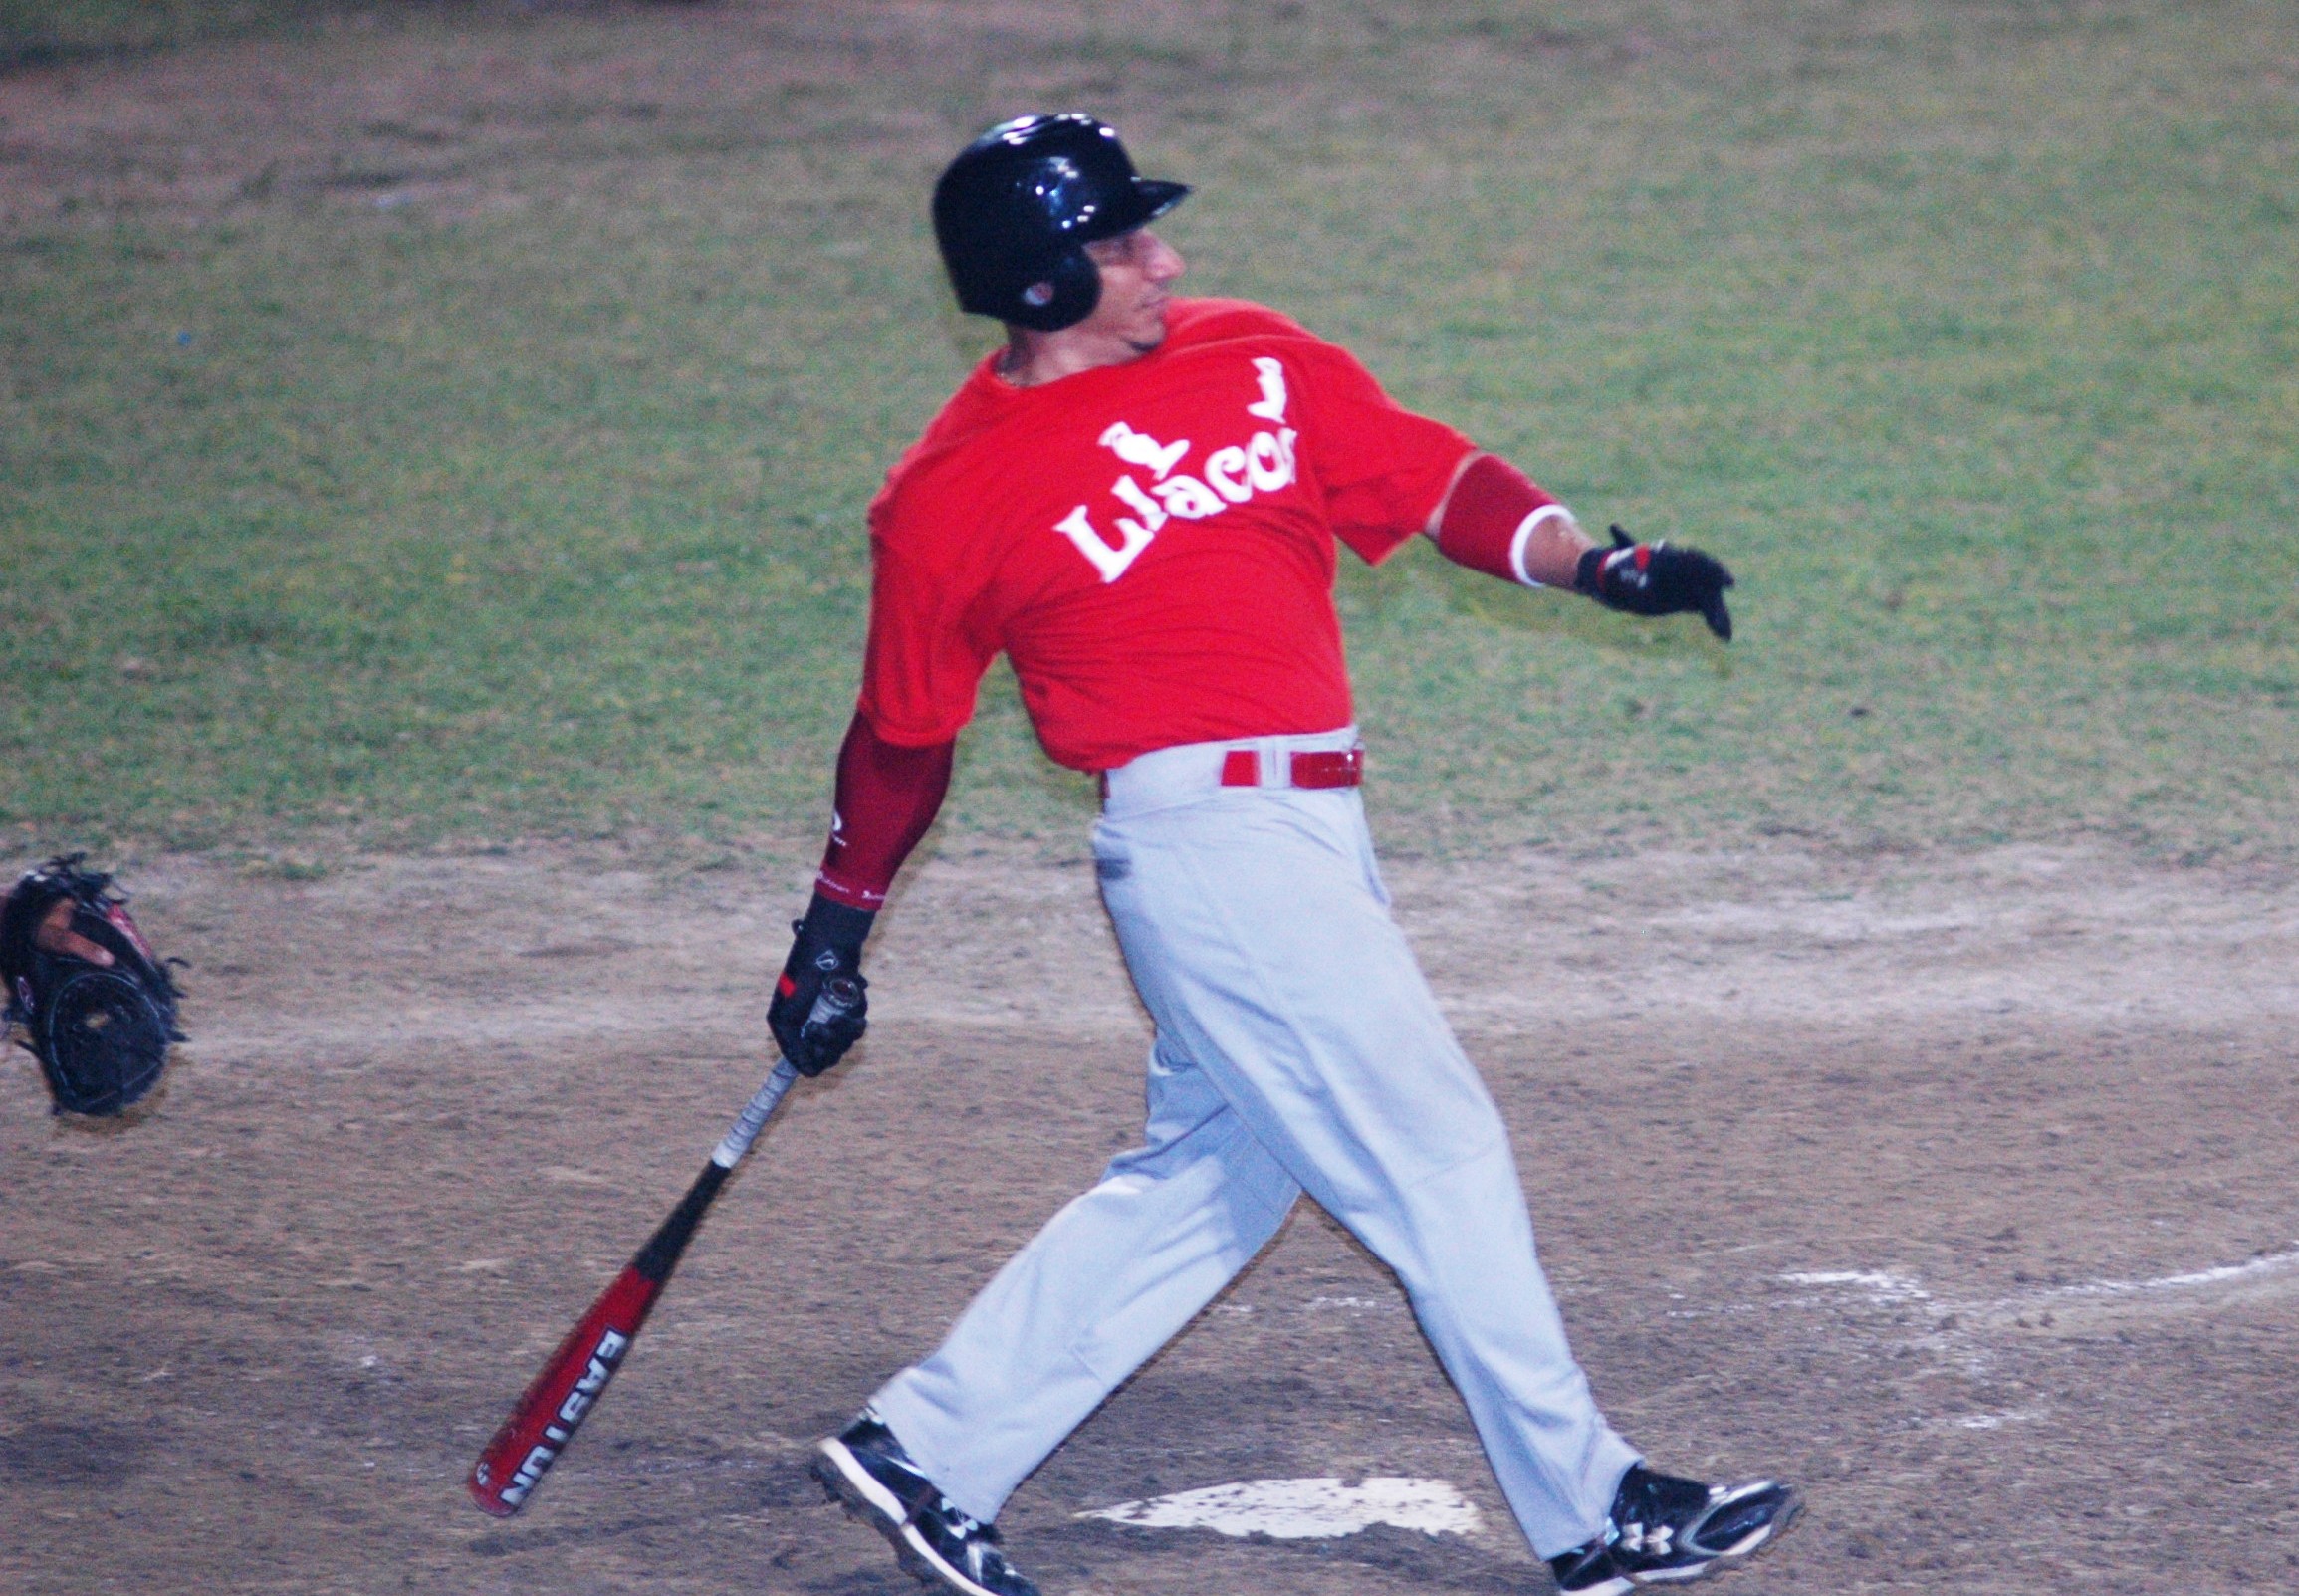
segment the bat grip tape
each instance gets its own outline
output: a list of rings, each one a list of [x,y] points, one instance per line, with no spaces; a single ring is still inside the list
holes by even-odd
[[[782,1060],[754,1094],[711,1156],[711,1163],[729,1171],[746,1156],[785,1095],[799,1078],[796,1068],[787,1060]]]
[[[711,1204],[736,1165],[747,1154],[768,1121],[798,1077],[796,1069],[785,1059],[756,1091],[683,1199],[632,1260],[632,1269],[657,1285],[666,1280]]]

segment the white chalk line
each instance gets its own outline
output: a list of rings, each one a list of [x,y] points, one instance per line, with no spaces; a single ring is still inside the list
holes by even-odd
[[[1843,1287],[1855,1290],[1878,1304],[1930,1299],[1930,1293],[1924,1290],[1914,1277],[1890,1270],[1834,1270],[1830,1271],[1791,1271],[1778,1276],[1784,1282],[1798,1285]]]
[[[1920,1304],[1937,1321],[1956,1320],[1993,1328],[2029,1328],[2031,1316],[2045,1321],[2057,1310],[2153,1298],[2212,1297],[2222,1288],[2258,1282],[2299,1271],[2299,1242],[2292,1247],[2242,1262],[2136,1280],[2098,1280],[2046,1287],[1992,1300],[1954,1301],[1934,1297],[1914,1275],[1891,1269],[1855,1269],[1785,1272],[1777,1277],[1785,1284],[1833,1288],[1858,1295],[1874,1306],[1896,1308]],[[1829,1300],[1819,1295],[1796,1298],[1788,1306],[1818,1306]]]
[[[2257,1276],[2279,1273],[2299,1265],[2299,1243],[2292,1248],[2277,1254],[2256,1257],[2241,1264],[2221,1265],[2200,1270],[2138,1281],[2100,1281],[2053,1289],[2051,1295],[2109,1295],[2140,1292],[2192,1289]]]
[[[1949,1421],[1950,1427],[1977,1431],[1995,1430],[2006,1425],[2033,1421],[2044,1416],[2041,1408],[2026,1408],[2000,1412],[1963,1415]]]
[[[1889,1268],[1784,1271],[1776,1277],[1784,1284],[1820,1288],[1829,1294],[1804,1295],[1768,1304],[1771,1308],[1826,1310],[1852,1295],[1903,1323],[1912,1308],[1927,1321],[1907,1335],[1908,1342],[1945,1357],[1974,1380],[1988,1378],[2003,1333],[2053,1336],[2097,1333],[2136,1319],[2201,1310],[2262,1294],[2283,1295],[2293,1287],[2272,1283],[2285,1276],[2299,1281],[2299,1243],[2290,1248],[2241,1262],[2142,1279],[2105,1279],[2038,1288],[2003,1298],[1962,1301],[1938,1298],[1914,1274]],[[2045,1408],[2029,1408],[1917,1418],[1925,1428],[1985,1432],[2043,1419]],[[1720,1312],[1756,1311],[1757,1304],[1736,1304]],[[1702,1316],[1698,1309],[1672,1316]]]
[[[1382,1524],[1429,1534],[1475,1535],[1483,1528],[1480,1512],[1449,1481],[1396,1477],[1369,1477],[1353,1486],[1334,1477],[1303,1479],[1269,1479],[1227,1483],[1080,1512],[1074,1516],[1152,1529],[1207,1529],[1231,1537],[1262,1535],[1277,1539],[1340,1538]]]

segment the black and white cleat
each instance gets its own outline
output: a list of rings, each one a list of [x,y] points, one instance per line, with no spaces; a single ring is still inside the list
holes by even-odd
[[[1765,1479],[1722,1486],[1658,1474],[1639,1465],[1631,1466],[1619,1485],[1602,1536],[1548,1560],[1560,1590],[1571,1596],[1619,1596],[1638,1585],[1698,1580],[1756,1553],[1788,1529],[1801,1507],[1794,1488]]]
[[[952,1504],[915,1464],[876,1414],[867,1409],[846,1429],[820,1443],[810,1471],[832,1498],[890,1541],[903,1568],[925,1583],[972,1596],[1038,1596],[1036,1588],[1006,1561],[994,1526],[974,1519]]]

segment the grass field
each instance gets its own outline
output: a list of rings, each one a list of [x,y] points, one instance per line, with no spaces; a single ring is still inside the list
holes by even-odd
[[[0,79],[8,206],[0,237],[0,831],[22,851],[72,840],[296,852],[557,836],[648,836],[696,861],[817,836],[864,620],[866,498],[981,345],[936,283],[921,196],[948,151],[999,114],[1078,105],[1120,122],[1147,168],[1199,185],[1170,230],[1202,290],[1261,297],[1354,346],[1398,394],[1513,456],[1583,514],[1708,546],[1737,570],[1735,643],[1499,588],[1415,551],[1341,581],[1384,837],[1408,852],[1494,844],[1920,847],[2094,839],[2170,858],[2298,856],[2299,41],[2283,4],[1234,4],[1192,6],[383,8],[128,61],[30,66]],[[966,743],[946,834],[1066,835],[1090,806],[1085,784],[1043,762],[1001,675]],[[172,74],[200,96],[161,103],[135,75]],[[108,92],[134,115],[73,118]]]
[[[325,17],[330,10],[350,11],[328,0],[0,0],[0,68],[39,66],[67,61],[112,58],[224,38],[277,33]]]

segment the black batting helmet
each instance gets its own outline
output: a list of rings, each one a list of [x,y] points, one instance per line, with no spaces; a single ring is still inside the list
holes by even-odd
[[[1114,129],[1087,114],[1032,114],[1002,123],[975,139],[944,170],[935,188],[932,211],[937,240],[958,301],[965,310],[1040,331],[1057,331],[1085,319],[1099,299],[1099,273],[1081,246],[1136,229],[1169,210],[1190,192],[1184,184],[1140,178]]]

